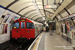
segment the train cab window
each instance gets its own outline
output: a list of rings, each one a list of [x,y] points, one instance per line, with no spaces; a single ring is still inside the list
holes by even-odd
[[[21,22],[21,28],[25,28],[25,22]]]
[[[27,29],[34,29],[34,24],[32,23],[27,23]]]
[[[14,23],[12,28],[19,28],[19,22],[15,22],[17,23]]]

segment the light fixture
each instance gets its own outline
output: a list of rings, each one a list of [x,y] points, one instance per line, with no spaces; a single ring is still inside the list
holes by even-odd
[[[45,20],[45,17],[43,17],[43,20]]]
[[[35,0],[32,0],[32,3],[35,3]]]

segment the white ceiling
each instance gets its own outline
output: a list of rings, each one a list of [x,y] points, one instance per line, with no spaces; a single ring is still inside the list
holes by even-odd
[[[53,5],[55,1],[54,0],[45,0],[43,1],[43,0],[19,0],[11,5],[10,7],[7,8],[15,12],[20,14],[23,15],[24,17],[29,17],[29,18],[32,18],[34,15],[36,15],[36,17],[33,18],[33,20],[37,19],[37,18],[40,18],[40,17],[47,17],[49,15],[54,13],[54,10],[53,9],[45,9],[45,7],[44,7],[45,5]],[[7,7],[10,4],[16,0],[0,0],[0,5],[4,6],[4,7]],[[56,0],[56,3],[58,3],[60,0]],[[42,18],[41,20],[43,20]],[[46,13],[46,12],[48,12]],[[36,15],[36,14],[38,14]],[[39,15],[37,16],[37,15]],[[29,17],[30,16],[30,17]]]

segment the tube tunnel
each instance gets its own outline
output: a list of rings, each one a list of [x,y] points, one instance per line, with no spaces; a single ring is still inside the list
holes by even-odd
[[[75,48],[75,8],[74,10],[75,6],[75,0],[0,0],[0,50],[20,50],[18,49],[23,50],[57,50],[55,49],[60,50],[74,50]],[[10,42],[12,38],[13,38],[15,42],[14,43],[12,42],[14,41]],[[23,41],[19,43],[18,41],[19,41]],[[22,40],[21,39],[22,37]]]

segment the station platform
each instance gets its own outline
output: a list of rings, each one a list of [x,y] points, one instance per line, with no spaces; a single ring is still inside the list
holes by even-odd
[[[57,35],[57,34],[53,32],[53,35],[50,35],[50,32],[42,32],[34,41],[30,46],[28,49],[29,50],[73,50],[72,45],[64,39],[59,35]]]

